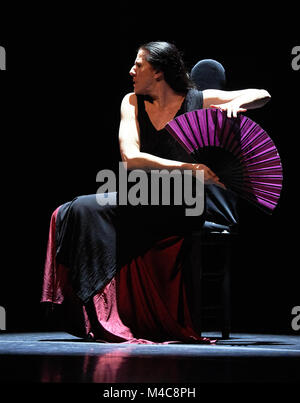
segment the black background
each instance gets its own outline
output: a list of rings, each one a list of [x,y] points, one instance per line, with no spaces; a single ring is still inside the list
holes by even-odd
[[[293,46],[300,45],[300,39],[296,32],[296,10],[271,9],[264,13],[260,6],[245,4],[221,6],[211,2],[205,8],[201,2],[182,4],[124,3],[96,8],[71,5],[65,8],[54,5],[1,11],[0,45],[7,49],[7,71],[0,71],[1,105],[1,218],[2,248],[0,282],[0,305],[7,309],[7,331],[29,331],[42,328],[40,303],[43,268],[51,213],[60,204],[78,195],[95,193],[97,189],[96,173],[103,168],[116,169],[119,160],[118,141],[119,111],[122,97],[133,89],[128,73],[140,44],[152,40],[165,40],[173,42],[183,51],[189,69],[202,58],[214,58],[223,64],[227,72],[228,89],[264,88],[271,93],[272,99],[264,108],[247,112],[248,116],[261,125],[273,139],[281,156],[284,172],[284,184],[280,202],[271,217],[247,203],[241,202],[241,230],[232,270],[233,329],[239,331],[296,333],[291,328],[291,308],[300,305],[298,243],[298,215],[299,93],[300,71],[294,71],[291,66]]]

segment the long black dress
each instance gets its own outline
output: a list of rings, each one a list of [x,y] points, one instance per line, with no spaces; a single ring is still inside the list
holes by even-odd
[[[195,226],[200,227],[203,222],[203,217],[186,217],[184,210],[185,206],[154,206],[146,205],[142,206],[118,205],[118,195],[116,192],[108,195],[117,203],[102,206],[97,202],[96,195],[79,196],[61,206],[57,214],[56,227],[56,258],[58,262],[69,268],[72,287],[79,298],[86,303],[108,283],[115,275],[118,269],[135,256],[139,255],[151,247],[155,241],[174,235],[182,235]],[[138,118],[140,130],[141,151],[153,154],[163,158],[187,162],[193,162],[189,156],[165,129],[157,131],[152,124],[145,109],[144,96],[138,96]],[[193,89],[189,90],[181,107],[176,115],[195,109],[202,109],[203,92]]]

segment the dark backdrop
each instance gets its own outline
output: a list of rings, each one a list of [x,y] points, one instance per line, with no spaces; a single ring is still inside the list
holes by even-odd
[[[291,49],[300,43],[292,10],[264,15],[258,6],[246,11],[232,5],[221,9],[215,4],[205,7],[197,3],[179,7],[154,4],[145,6],[123,2],[113,9],[97,10],[72,6],[66,10],[59,7],[10,11],[1,15],[0,45],[5,46],[7,53],[7,71],[0,73],[1,98],[2,202],[2,251],[0,303],[7,310],[7,329],[27,331],[41,328],[40,300],[43,269],[51,213],[59,205],[77,195],[95,193],[97,189],[95,178],[98,171],[104,168],[116,169],[119,160],[118,133],[120,103],[124,95],[133,90],[128,73],[140,44],[150,40],[165,40],[174,42],[184,53],[184,57],[189,68],[202,58],[215,58],[223,64],[227,73],[228,89],[265,88],[272,94],[272,101],[262,109],[247,112],[248,116],[260,124],[272,137],[281,155],[284,171],[284,186],[280,202],[273,215],[268,216],[249,204],[241,202],[241,232],[232,270],[233,326],[234,330],[295,333],[291,328],[291,308],[299,304],[298,233],[298,182],[299,90],[300,72],[291,68]]]

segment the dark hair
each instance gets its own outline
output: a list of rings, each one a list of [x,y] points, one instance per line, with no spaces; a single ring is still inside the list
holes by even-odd
[[[193,83],[190,79],[184,64],[182,56],[180,52],[175,45],[168,42],[160,41],[153,41],[140,46],[139,50],[140,49],[148,51],[148,56],[147,54],[146,59],[156,70],[164,72],[164,79],[175,92],[182,93],[187,93],[188,90],[193,87]]]

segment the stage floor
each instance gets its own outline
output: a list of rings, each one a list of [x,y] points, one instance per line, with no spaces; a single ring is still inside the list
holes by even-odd
[[[0,333],[0,378],[2,383],[139,383],[174,383],[178,384],[189,383],[296,383],[300,382],[300,337],[292,335],[246,334],[233,333],[229,340],[219,340],[216,345],[200,345],[176,344],[166,345],[116,344],[93,342],[87,342],[63,332],[49,332],[45,333]],[[205,333],[204,336],[215,337],[217,333]]]

